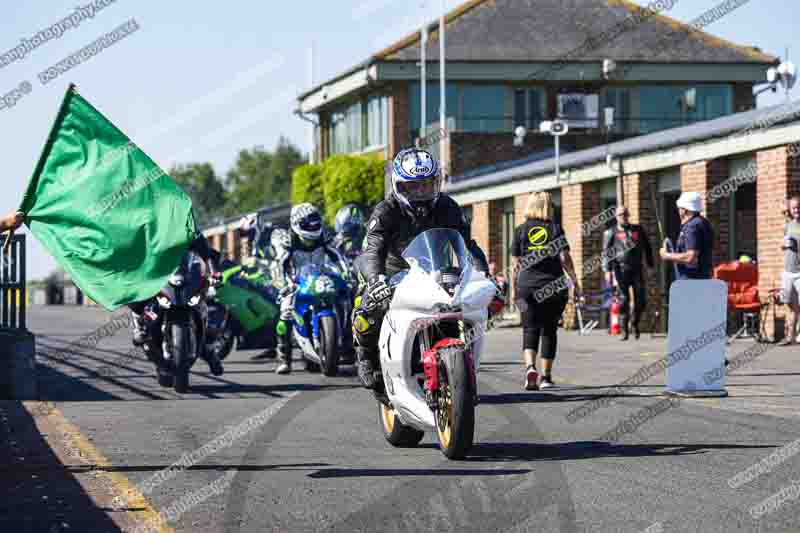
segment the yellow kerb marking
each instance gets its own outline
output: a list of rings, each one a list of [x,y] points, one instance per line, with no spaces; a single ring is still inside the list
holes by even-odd
[[[135,485],[123,475],[118,472],[99,470],[98,474],[109,479],[119,492],[118,496],[127,497],[125,503],[128,508],[136,509],[136,519],[141,522],[137,528],[159,533],[175,533],[174,529],[167,525],[167,521],[157,512],[144,495],[139,492]],[[70,444],[79,450],[84,458],[91,464],[101,468],[111,469],[113,465],[63,414],[52,402],[22,402],[25,408],[34,418],[34,413],[40,413],[46,408],[48,418],[61,432],[68,439]],[[141,528],[146,525],[147,529]]]

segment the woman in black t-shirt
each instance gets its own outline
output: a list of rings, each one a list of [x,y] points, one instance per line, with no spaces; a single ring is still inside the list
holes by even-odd
[[[515,229],[512,254],[514,277],[516,284],[516,303],[522,314],[524,360],[526,365],[525,390],[554,387],[551,375],[553,363],[556,353],[558,324],[568,300],[568,285],[574,286],[576,299],[580,298],[580,290],[564,232],[560,225],[553,221],[554,207],[551,194],[547,192],[537,192],[530,195],[526,208],[526,221]],[[542,379],[539,385],[535,363],[537,352],[542,356]]]

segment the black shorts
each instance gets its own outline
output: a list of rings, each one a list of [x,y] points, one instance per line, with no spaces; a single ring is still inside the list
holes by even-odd
[[[521,326],[529,328],[543,328],[556,326],[561,318],[569,298],[568,291],[564,290],[556,293],[541,302],[537,301],[534,295],[541,288],[535,287],[531,288],[525,287],[520,287],[517,292],[517,305],[521,312]]]

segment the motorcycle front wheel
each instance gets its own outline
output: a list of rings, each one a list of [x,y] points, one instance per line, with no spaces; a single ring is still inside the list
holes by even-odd
[[[337,375],[339,356],[337,349],[336,328],[336,318],[333,316],[322,316],[320,319],[319,330],[320,340],[320,356],[322,371],[325,376],[332,377]]]
[[[462,459],[472,446],[474,437],[475,415],[475,405],[470,376],[468,372],[466,358],[463,348],[457,349],[451,347],[449,350],[457,350],[449,363],[445,362],[440,368],[439,404],[435,414],[439,444],[442,453],[449,459]]]
[[[412,447],[417,446],[424,436],[424,432],[403,424],[397,417],[393,408],[389,407],[382,403],[378,402],[379,417],[385,439],[391,444],[396,447]]]
[[[193,343],[191,337],[193,333],[190,327],[186,325],[172,324],[171,329],[172,351],[175,371],[174,374],[174,391],[180,394],[188,393],[189,388],[189,373],[191,368]]]

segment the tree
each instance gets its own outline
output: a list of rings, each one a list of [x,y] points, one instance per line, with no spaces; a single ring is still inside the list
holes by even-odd
[[[269,152],[260,147],[241,151],[234,166],[227,174],[227,184],[230,191],[226,208],[227,214],[238,214],[257,210],[266,205],[276,205],[289,202],[291,186],[291,176],[295,168],[305,162],[303,155],[288,139],[281,137],[274,152]]]
[[[179,165],[170,170],[170,175],[184,190],[191,197],[198,226],[206,225],[223,212],[226,199],[226,192],[210,163],[194,163],[185,165]]]

